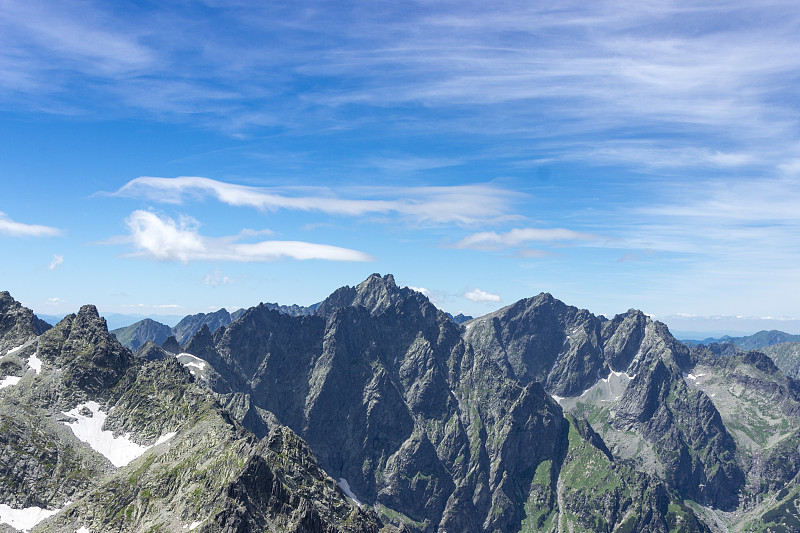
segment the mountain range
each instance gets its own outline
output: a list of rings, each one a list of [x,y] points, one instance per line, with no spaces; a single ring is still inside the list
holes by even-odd
[[[763,330],[751,335],[735,337],[729,336],[725,336],[717,338],[707,338],[703,340],[683,340],[684,343],[691,346],[693,345],[718,343],[719,344],[730,343],[735,345],[744,350],[760,349],[779,344],[790,342],[800,342],[800,335],[795,335],[776,330]]]
[[[205,325],[213,332],[220,327],[226,326],[240,317],[246,310],[240,309],[230,313],[223,308],[211,313],[202,313],[184,316],[173,328],[150,318],[145,318],[127,326],[111,330],[112,334],[116,336],[123,345],[134,351],[138,349],[149,340],[161,345],[168,337],[173,336],[179,344],[183,344]],[[280,305],[276,303],[263,303],[265,307],[293,316],[301,316],[313,314],[318,304],[306,307],[295,305]]]
[[[420,532],[607,531],[797,531],[800,526],[800,386],[763,352],[734,349],[716,343],[690,347],[673,338],[666,326],[633,309],[609,319],[568,305],[544,293],[459,324],[415,290],[398,287],[393,277],[374,274],[356,286],[341,287],[312,309],[292,314],[265,303],[216,320],[200,314],[163,338],[146,338],[134,353],[121,344],[122,331],[113,336],[92,305],[50,327],[4,292],[0,297],[0,521],[17,530],[87,532],[112,531],[416,531]],[[140,329],[167,335],[151,323]]]

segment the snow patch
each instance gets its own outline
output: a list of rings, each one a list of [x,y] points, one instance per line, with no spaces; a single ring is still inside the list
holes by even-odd
[[[188,529],[190,532],[200,526],[204,521],[205,523],[205,519],[201,521],[194,521],[190,524],[183,525],[183,529]]]
[[[357,498],[352,491],[346,479],[341,478],[338,480],[338,484],[345,494],[351,499],[360,507],[364,506]]]
[[[9,506],[4,504],[0,504],[0,522],[9,525],[14,528],[27,532],[45,519],[59,512],[62,509],[51,510],[34,507],[19,509],[14,509]]]
[[[10,355],[22,349],[28,344],[30,343],[26,342],[21,345],[11,349],[6,352],[5,355]]]
[[[63,414],[76,419],[74,422],[64,422],[73,432],[78,439],[86,443],[93,449],[104,456],[116,467],[121,467],[126,465],[143,454],[150,448],[171,438],[176,433],[169,433],[162,436],[154,445],[148,446],[140,445],[130,440],[130,433],[117,437],[110,431],[101,429],[107,417],[106,413],[100,410],[100,405],[96,402],[90,401],[78,405],[70,411],[62,412]],[[90,410],[91,416],[80,414],[86,407]]]
[[[22,377],[12,376],[7,376],[0,381],[0,389],[18,384]]]
[[[87,527],[83,526],[77,530],[76,531],[75,533],[91,533],[91,532]]]
[[[193,367],[199,370],[203,370],[208,362],[202,359],[191,354],[185,353],[176,354],[176,358],[185,359],[180,363],[185,367]],[[184,360],[189,359],[189,362]]]
[[[560,405],[560,402],[565,398],[555,395],[551,395],[554,400],[556,400]]]
[[[170,432],[161,436],[151,447],[157,446],[166,442],[172,438],[178,433],[176,432]]]
[[[606,378],[602,378],[601,381],[605,381],[603,382],[608,383],[612,375],[619,378],[623,377],[623,376],[629,380],[633,380],[635,378],[636,374],[632,375],[627,374],[627,372],[620,372],[614,371],[612,370]]]
[[[33,353],[28,360],[28,366],[32,369],[38,374],[40,374],[42,369],[42,362],[37,356],[37,352]]]

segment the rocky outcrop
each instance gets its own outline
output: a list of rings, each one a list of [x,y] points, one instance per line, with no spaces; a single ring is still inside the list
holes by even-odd
[[[171,332],[176,338],[179,344],[184,344],[204,326],[212,333],[221,327],[226,326],[232,322],[231,314],[224,308],[212,313],[201,313],[184,317],[181,321],[172,328]],[[163,341],[156,341],[157,343],[164,342]]]
[[[7,291],[1,291],[0,296],[0,357],[40,335],[52,327],[47,323],[41,320],[29,309],[16,302]]]
[[[620,429],[639,432],[652,443],[666,470],[666,481],[686,498],[727,510],[734,510],[738,504],[738,494],[746,479],[736,457],[736,444],[726,429],[718,412],[708,397],[701,391],[689,389],[682,379],[680,370],[661,359],[656,359],[650,368],[641,368],[621,398],[613,423]]]

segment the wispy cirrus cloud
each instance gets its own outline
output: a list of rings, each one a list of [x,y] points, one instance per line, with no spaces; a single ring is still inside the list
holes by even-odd
[[[486,251],[495,251],[526,246],[535,243],[551,243],[569,244],[598,242],[602,238],[598,235],[575,231],[563,228],[515,228],[507,232],[501,233],[489,231],[475,233],[466,237],[455,243],[450,247],[462,249],[472,249]],[[541,255],[536,252],[533,256]]]
[[[206,274],[202,283],[211,287],[215,287],[227,285],[232,284],[234,281],[223,273],[220,269],[215,269],[212,273]]]
[[[264,241],[252,243],[239,242],[243,235],[215,238],[203,236],[199,232],[199,223],[191,217],[181,217],[178,221],[149,211],[136,210],[125,221],[130,234],[124,237],[112,239],[111,243],[127,244],[136,249],[129,256],[154,259],[160,261],[176,261],[184,263],[199,261],[263,262],[285,259],[306,260],[312,259],[334,261],[373,261],[372,256],[359,251],[335,246],[298,241]]]
[[[139,303],[137,304],[120,304],[120,307],[125,308],[148,309],[156,309],[160,310],[169,309],[180,309],[184,306],[177,304],[149,304]]]
[[[561,138],[569,145],[569,153],[583,152],[589,139],[648,138],[658,151],[691,133],[703,149],[685,154],[719,165],[741,164],[743,146],[771,147],[784,157],[797,139],[793,92],[800,59],[794,51],[799,14],[794,2],[669,2],[643,4],[629,0],[596,3],[566,2],[555,8],[547,4],[465,2],[458,4],[422,2],[407,10],[355,1],[346,8],[322,4],[314,9],[259,3],[205,5],[209,17],[180,6],[129,6],[123,10],[112,4],[52,4],[8,0],[1,5],[4,25],[0,82],[17,94],[33,88],[53,101],[37,109],[68,106],[91,113],[103,101],[120,113],[150,112],[165,120],[186,120],[187,113],[208,125],[230,131],[277,126],[345,131],[368,123],[408,131],[503,133],[518,137]],[[634,163],[649,163],[643,150],[618,153]],[[400,107],[406,119],[393,124],[382,111]],[[428,165],[424,160],[396,164]]]
[[[290,210],[319,212],[339,216],[356,216],[394,214],[422,224],[468,224],[513,218],[512,204],[525,195],[495,186],[484,184],[430,187],[392,187],[386,186],[325,188],[321,187],[281,188],[254,187],[224,182],[204,177],[139,177],[128,182],[111,195],[122,197],[142,198],[153,201],[179,204],[191,199],[210,197],[231,206],[255,208],[266,211]]]
[[[0,211],[0,233],[12,237],[49,237],[58,236],[63,233],[61,229],[49,226],[23,223],[15,221],[4,213]]]
[[[57,270],[64,261],[64,259],[63,255],[53,254],[53,257],[50,263],[47,268],[49,270]]]

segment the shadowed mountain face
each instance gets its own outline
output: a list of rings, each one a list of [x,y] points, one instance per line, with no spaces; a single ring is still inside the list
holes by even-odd
[[[584,455],[597,453],[612,471],[613,459],[604,453],[605,446],[595,433],[577,431],[570,440],[571,422],[546,390],[580,393],[614,370],[641,364],[640,348],[647,318],[637,312],[611,322],[567,306],[545,294],[459,326],[416,291],[397,287],[392,276],[374,275],[355,287],[342,287],[320,304],[315,315],[300,318],[283,315],[261,306],[248,310],[240,319],[211,335],[200,332],[185,349],[212,363],[229,388],[249,394],[252,405],[270,412],[307,440],[328,473],[346,480],[356,497],[420,530],[485,531],[556,527],[559,523],[594,524],[599,520],[612,529],[628,519],[644,530],[657,530],[666,523],[670,489],[657,479],[628,477],[626,490],[662,492],[635,512],[627,500],[615,503],[627,508],[625,514],[602,507],[567,510],[562,497],[568,489],[573,496],[588,497],[589,486],[563,487],[565,465],[575,466],[570,450],[577,446]]]
[[[459,325],[418,292],[397,286],[393,277],[374,274],[357,286],[338,289],[311,314],[279,312],[271,303],[250,308],[216,328],[204,321],[182,347],[175,338],[143,343],[135,357],[109,334],[93,307],[87,306],[43,334],[17,305],[6,302],[0,324],[11,323],[7,353],[0,352],[0,379],[11,378],[0,392],[1,414],[11,431],[5,450],[29,449],[12,474],[20,487],[45,487],[49,449],[55,449],[61,471],[78,473],[37,493],[47,497],[25,499],[23,490],[0,493],[0,503],[56,509],[72,499],[77,502],[41,526],[46,531],[74,531],[84,525],[93,529],[185,531],[192,525],[206,531],[432,531],[463,532],[526,531],[707,531],[723,519],[714,510],[735,511],[741,519],[727,524],[733,532],[793,519],[792,505],[800,493],[791,489],[800,469],[800,394],[798,386],[761,353],[729,354],[715,346],[690,349],[673,339],[666,327],[633,309],[610,320],[567,305],[544,293]],[[66,424],[82,424],[93,413],[104,418],[104,429],[148,448],[122,468],[73,437]],[[25,448],[37,426],[52,443]]]
[[[172,328],[166,325],[147,318],[125,327],[111,331],[123,345],[135,352],[145,345],[149,341],[161,345],[171,338],[169,349],[176,353],[180,352],[180,347],[205,326],[212,332],[231,323],[244,314],[245,310],[240,309],[231,313],[223,308],[213,313],[202,313],[186,316]],[[306,307],[295,305],[281,305],[274,303],[265,303],[261,306],[292,316],[304,316],[313,314],[319,304]]]

